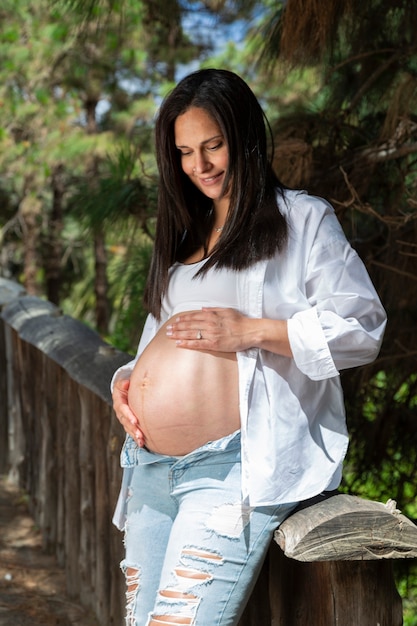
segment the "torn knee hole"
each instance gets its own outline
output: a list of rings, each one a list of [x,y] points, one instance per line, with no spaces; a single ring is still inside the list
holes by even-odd
[[[253,508],[242,504],[240,501],[236,503],[224,504],[217,507],[212,513],[206,524],[207,529],[229,539],[236,539],[241,535],[245,528],[249,524],[253,509]]]
[[[167,598],[179,599],[190,600],[195,600],[199,598],[193,594],[179,591],[177,591],[166,589],[167,590],[163,590],[159,591],[160,596]]]
[[[126,586],[126,618],[125,623],[129,626],[134,626],[136,623],[134,615],[135,611],[135,607],[140,585],[140,570],[137,568],[127,566],[125,562],[122,562],[121,568],[125,576]]]
[[[193,622],[193,618],[181,617],[172,616],[168,615],[163,615],[159,616],[154,616],[149,623],[149,626],[158,626],[162,625],[166,626],[178,624],[182,624],[186,626],[190,626]]]
[[[133,617],[136,600],[139,589],[140,579],[140,573],[138,569],[130,567],[127,567],[125,571],[126,587],[126,605],[127,615],[126,624],[134,624],[134,619]]]
[[[216,553],[200,550],[196,548],[184,548],[182,551],[182,555],[198,558],[209,561],[218,562],[223,562],[223,557]]]
[[[159,590],[160,606],[164,607],[165,611],[152,614],[149,626],[153,626],[162,625],[166,626],[178,624],[189,625],[194,624],[195,615],[201,599],[199,596],[195,594],[189,589],[212,577],[208,574],[194,570],[182,569],[178,568],[174,570],[177,576],[177,588],[169,587]],[[179,582],[178,580],[181,574],[185,577]]]
[[[214,577],[210,574],[199,570],[195,570],[186,568],[175,568],[174,570],[176,575],[180,578],[186,578],[200,580],[210,580]]]
[[[129,567],[127,567],[126,570],[125,575],[128,591],[132,592],[136,591],[139,585],[139,570],[135,568]]]

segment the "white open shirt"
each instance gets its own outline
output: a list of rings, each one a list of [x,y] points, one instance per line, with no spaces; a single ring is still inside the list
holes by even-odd
[[[241,426],[242,466],[242,498],[251,506],[301,501],[339,485],[348,442],[343,395],[338,371],[372,362],[379,352],[386,324],[386,315],[362,261],[347,240],[331,205],[324,200],[300,191],[284,191],[284,197],[278,196],[280,209],[288,221],[289,237],[285,250],[269,260],[259,262],[248,269],[237,273],[239,311],[251,317],[288,320],[288,331],[293,359],[255,348],[237,353]],[[124,525],[124,509],[126,490],[137,458],[135,443],[128,435],[121,456],[124,472],[123,484],[113,522],[121,529]],[[137,359],[166,319],[157,320],[148,315],[135,359],[117,370],[112,380],[129,377]]]

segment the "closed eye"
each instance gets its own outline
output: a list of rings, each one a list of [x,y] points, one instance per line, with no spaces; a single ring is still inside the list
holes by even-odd
[[[212,146],[205,146],[205,150],[209,152],[213,152],[223,147],[224,143],[220,142]],[[193,154],[193,150],[189,150],[179,149],[179,150],[181,157],[184,157],[189,156]]]
[[[211,151],[214,151],[222,147],[223,146],[223,142],[220,142],[213,146],[208,146],[207,149]]]
[[[200,144],[202,148],[208,151],[216,151],[224,146],[224,139],[221,137],[213,137]],[[191,155],[194,151],[190,147],[183,145],[177,145],[177,148],[182,156],[187,156]]]

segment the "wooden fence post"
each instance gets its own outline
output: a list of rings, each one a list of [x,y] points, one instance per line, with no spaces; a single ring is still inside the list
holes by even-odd
[[[238,626],[399,626],[403,625],[402,612],[402,602],[395,585],[393,573],[393,559],[404,558],[415,558],[417,554],[417,527],[397,510],[395,502],[389,501],[386,505],[343,494],[339,494],[297,512],[290,516],[275,533],[275,544],[272,545],[261,575],[262,591],[257,587]],[[264,593],[266,585],[269,590],[269,612],[263,607],[259,612],[260,593]],[[268,602],[268,598],[263,595],[261,602]]]
[[[12,361],[10,357],[12,352],[11,340],[9,334],[3,331],[4,328],[0,317],[0,472],[4,474],[9,470],[8,462],[9,456],[9,441],[13,434],[10,431],[10,417],[13,412],[13,405],[10,400],[8,389],[12,376]],[[0,278],[0,311],[6,305],[25,293],[23,287],[12,281],[6,279]]]

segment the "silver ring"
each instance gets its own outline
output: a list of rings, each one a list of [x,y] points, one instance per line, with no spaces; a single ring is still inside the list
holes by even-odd
[[[196,340],[201,340],[203,337],[201,331],[202,330],[198,330],[196,338],[198,339]]]

